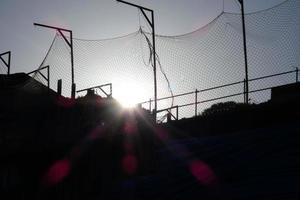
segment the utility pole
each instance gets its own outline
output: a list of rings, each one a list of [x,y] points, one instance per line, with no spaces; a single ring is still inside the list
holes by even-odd
[[[1,53],[0,55],[0,59],[4,64],[7,68],[7,72],[8,76],[10,73],[10,69],[11,55],[11,51],[7,51],[9,52]],[[4,58],[5,55],[9,56],[7,58],[7,62]]]
[[[118,2],[126,4],[137,8],[140,9],[141,12],[150,26],[152,30],[152,36],[153,54],[153,64],[154,82],[154,112],[153,112],[155,120],[156,120],[157,112],[157,75],[156,68],[156,53],[155,34],[155,30],[154,15],[154,11],[150,9],[134,4],[121,0],[115,0]],[[151,14],[151,19],[147,16],[146,11],[150,12]]]
[[[244,51],[245,67],[245,92],[244,90],[245,95],[244,99],[244,103],[248,104],[249,102],[249,93],[248,76],[248,69],[247,52],[246,36],[245,21],[244,4],[244,0],[238,0],[241,5],[242,18],[243,34],[243,41]]]
[[[63,38],[64,40],[70,48],[71,50],[71,78],[72,82],[71,91],[71,98],[75,98],[76,89],[76,85],[74,81],[74,62],[73,45],[73,35],[71,30],[66,29],[58,27],[52,26],[36,23],[34,23],[34,26],[38,26],[42,27],[56,30]],[[69,35],[70,39],[68,40],[64,33],[65,32],[69,33]]]

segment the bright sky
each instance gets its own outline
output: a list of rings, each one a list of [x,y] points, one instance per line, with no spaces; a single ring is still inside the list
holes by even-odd
[[[95,39],[109,38],[124,35],[136,31],[141,21],[141,25],[145,24],[137,9],[117,2],[113,0],[12,0],[0,0],[0,53],[8,51],[12,51],[12,72],[28,72],[37,68],[46,54],[54,35],[53,31],[32,26],[34,22],[63,27],[69,29],[73,30],[74,37],[78,38]],[[164,35],[176,35],[186,33],[205,25],[217,16],[223,10],[231,12],[239,12],[239,5],[237,0],[130,0],[130,2],[150,8],[154,10],[156,23],[156,33]],[[285,0],[245,0],[246,12],[251,12],[271,7]]]

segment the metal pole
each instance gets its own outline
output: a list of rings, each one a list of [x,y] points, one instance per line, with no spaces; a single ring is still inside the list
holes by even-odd
[[[299,74],[298,75],[299,69],[300,68],[296,67],[296,84],[298,82],[298,78]]]
[[[59,32],[59,33],[63,38],[70,48],[71,50],[71,78],[72,82],[71,89],[71,97],[75,99],[76,87],[74,79],[74,63],[73,46],[73,37],[72,30],[70,30],[54,26],[44,25],[45,24],[34,23],[35,26],[38,26],[51,29],[54,29]],[[62,31],[67,32],[69,33],[70,37],[70,42],[63,33]]]
[[[57,92],[60,96],[62,93],[62,79],[59,79],[57,82]]]
[[[74,79],[74,61],[73,46],[73,35],[71,30],[70,35],[70,40],[71,56],[71,65],[72,81],[72,86],[71,97],[74,98],[75,98],[76,88],[75,82]]]
[[[48,83],[47,85],[49,89],[50,87],[50,67],[48,65],[47,69],[47,73]]]
[[[11,56],[11,52],[9,50],[8,57],[8,76],[10,73],[10,68]]]
[[[112,88],[112,84],[110,84],[110,96],[112,97],[113,96],[112,91],[113,93]]]
[[[156,67],[156,53],[155,36],[155,30],[154,15],[154,11],[150,9],[134,4],[121,0],[117,0],[115,1],[119,2],[135,7],[139,8],[146,19],[147,23],[148,22],[152,29],[152,34],[153,52],[153,64],[154,82],[154,109],[153,114],[156,121],[157,115],[157,84]],[[152,12],[151,13],[151,21],[148,17],[145,12],[146,11]]]
[[[245,103],[247,98],[246,95],[246,80],[245,78],[243,82],[244,96],[244,101]]]
[[[198,105],[198,103],[197,105],[198,99],[198,91],[196,88],[195,93],[195,118],[197,116],[198,110],[197,112],[198,108],[197,109]]]
[[[157,103],[157,78],[156,73],[157,75],[156,68],[156,52],[155,37],[155,33],[154,18],[154,14],[152,10],[151,14],[152,24],[152,34],[153,50],[153,60],[154,64],[153,68],[154,76],[154,101],[155,99],[154,104],[154,116],[156,120]]]
[[[244,51],[245,67],[245,83],[246,81],[245,86],[245,100],[244,100],[247,105],[249,100],[248,93],[249,95],[248,75],[248,69],[247,52],[246,36],[245,19],[244,6],[244,2],[243,0],[239,0],[239,1],[241,5],[242,18],[243,32],[243,41]]]

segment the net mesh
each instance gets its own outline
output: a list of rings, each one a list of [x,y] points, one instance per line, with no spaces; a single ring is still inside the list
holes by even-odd
[[[7,70],[5,64],[3,64],[0,60],[0,74],[7,74]]]
[[[7,62],[8,62],[6,57],[4,56],[2,56],[0,60],[0,74],[7,74],[8,72]]]
[[[177,36],[168,36],[156,35],[156,49],[158,58],[157,75],[158,98],[172,95],[171,92],[178,94],[207,88],[238,81],[245,80],[245,70],[243,46],[242,23],[241,14],[223,12],[210,23],[194,32]],[[74,53],[75,82],[78,90],[112,82],[113,88],[113,96],[118,99],[133,97],[136,103],[153,99],[153,67],[150,62],[153,57],[152,49],[147,41],[147,37],[151,42],[151,34],[140,30],[125,36],[111,39],[96,40],[73,39]],[[269,9],[245,15],[247,42],[249,79],[281,72],[292,70],[300,64],[300,42],[299,38],[300,28],[300,0],[288,0]],[[50,87],[55,89],[57,79],[63,79],[63,95],[70,96],[71,92],[71,74],[70,49],[61,36],[57,34],[54,39],[50,49],[41,66],[49,65],[51,77]],[[285,76],[250,82],[249,91],[265,87],[269,87],[295,82],[294,74]],[[242,92],[245,85],[241,84],[198,94],[199,101],[229,94]],[[265,92],[253,93],[249,95],[252,102],[259,103],[268,100],[270,96],[270,91]],[[194,102],[194,94],[187,97],[175,98],[173,104],[178,105]],[[184,113],[180,112],[180,117],[192,117],[195,112],[195,106],[184,107]],[[172,99],[157,102],[159,110],[172,105]],[[208,106],[219,101],[215,101],[198,106],[199,113]],[[239,102],[243,101],[242,95],[228,99]],[[144,104],[145,108],[153,107],[153,101],[151,106]]]

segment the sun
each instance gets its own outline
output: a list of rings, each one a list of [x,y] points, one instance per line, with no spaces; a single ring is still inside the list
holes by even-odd
[[[145,100],[146,98],[145,90],[136,83],[132,81],[125,81],[121,84],[118,84],[116,88],[114,90],[114,96],[121,105],[125,108],[131,108],[135,106],[139,103]]]

